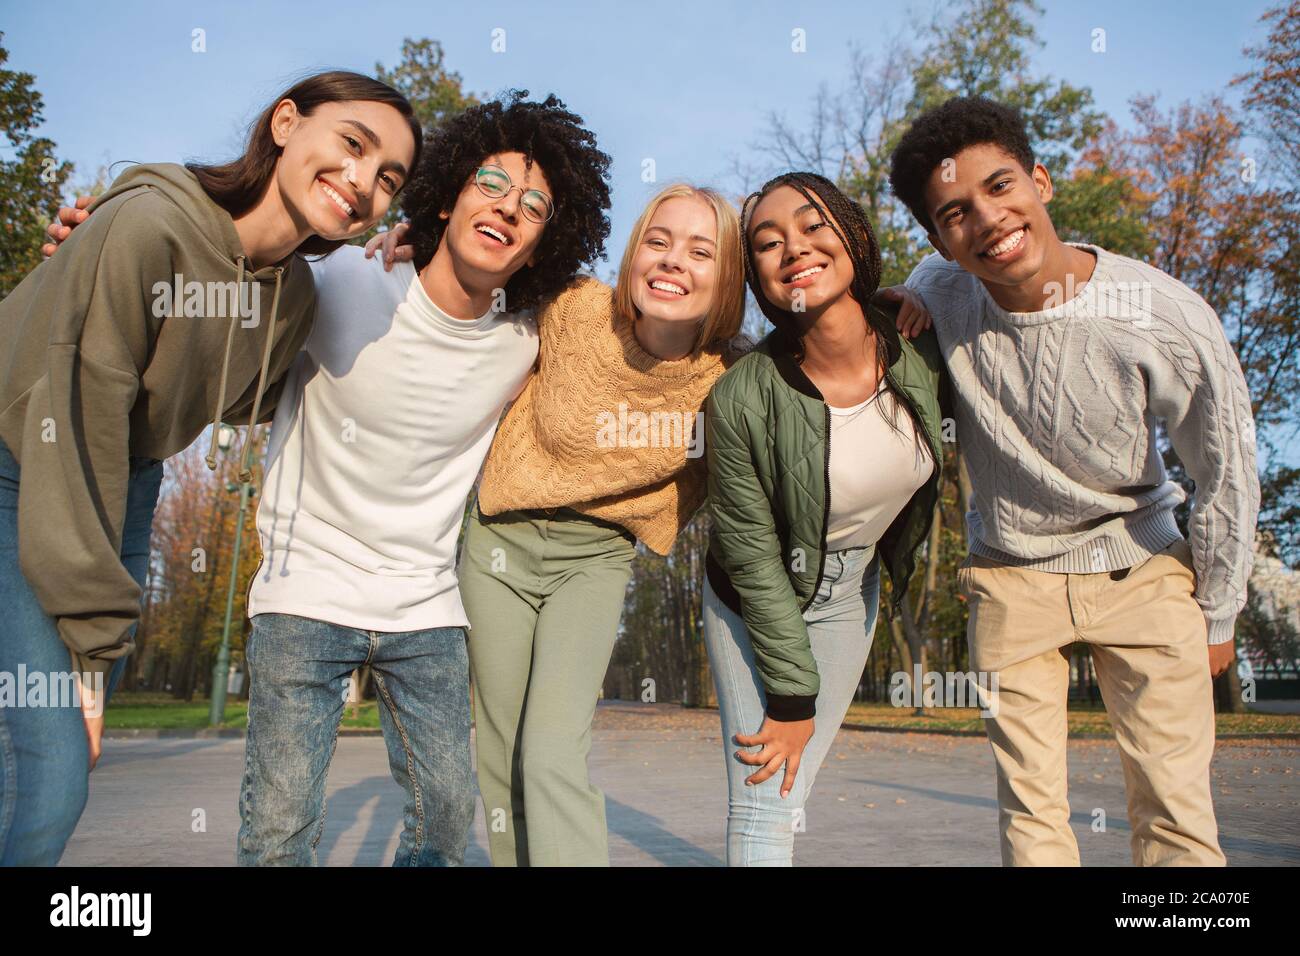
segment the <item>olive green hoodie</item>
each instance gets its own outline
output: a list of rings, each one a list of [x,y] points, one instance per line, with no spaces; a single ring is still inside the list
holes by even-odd
[[[45,611],[53,617],[79,671],[104,672],[133,648],[127,633],[140,616],[141,591],[119,559],[131,456],[165,459],[184,450],[217,418],[243,424],[268,419],[283,376],[305,340],[314,315],[315,291],[308,264],[294,255],[277,265],[250,272],[231,216],[208,196],[189,169],[175,164],[137,165],[119,177],[53,257],[39,265],[0,305],[0,436],[21,466],[18,517],[20,567]],[[188,292],[176,303],[170,293],[178,288]]]

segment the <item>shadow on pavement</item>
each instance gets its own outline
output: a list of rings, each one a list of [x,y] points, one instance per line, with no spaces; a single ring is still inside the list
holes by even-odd
[[[658,818],[606,796],[607,822],[610,831],[665,865],[722,866],[724,861],[664,828]]]

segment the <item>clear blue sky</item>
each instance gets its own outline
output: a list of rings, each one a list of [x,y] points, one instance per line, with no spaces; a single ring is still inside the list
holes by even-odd
[[[11,68],[34,73],[45,102],[45,132],[85,178],[107,160],[169,161],[228,158],[240,149],[245,126],[269,99],[302,73],[336,67],[372,72],[376,61],[395,65],[404,36],[437,38],[469,91],[488,94],[512,86],[559,94],[594,130],[613,160],[614,201],[610,259],[615,262],[637,212],[654,187],[640,182],[641,160],[654,157],[660,182],[684,178],[727,186],[732,157],[753,160],[752,144],[765,128],[767,111],[777,110],[796,122],[822,82],[838,90],[847,71],[849,40],[875,52],[932,9],[931,2],[821,2],[809,8],[778,2],[536,3],[336,2],[122,3],[8,3],[2,25]],[[1092,89],[1101,108],[1122,120],[1134,93],[1159,92],[1167,104],[1221,90],[1245,67],[1240,49],[1263,35],[1257,18],[1270,4],[1264,0],[1240,0],[1232,4],[1162,0],[1094,0],[1088,3],[1049,3],[1037,26],[1045,45],[1035,58],[1040,71]],[[790,52],[791,30],[806,30],[807,53]],[[207,53],[191,53],[191,30],[205,29]],[[1092,29],[1106,29],[1106,53],[1091,52]],[[505,29],[506,52],[492,52],[492,30]]]
[[[850,41],[876,53],[934,10],[937,0],[878,2],[827,0],[808,7],[780,2],[537,3],[335,2],[144,3],[22,3],[6,0],[2,28],[11,68],[33,73],[46,104],[44,132],[78,168],[74,182],[87,181],[101,164],[115,160],[170,161],[229,158],[241,149],[246,125],[274,95],[303,73],[334,67],[370,72],[377,62],[396,65],[404,36],[441,40],[449,68],[461,74],[466,89],[483,95],[518,86],[538,96],[554,91],[583,117],[613,160],[614,203],[608,269],[616,263],[634,218],[655,187],[640,179],[642,159],[654,158],[660,183],[683,178],[736,190],[732,161],[756,162],[753,146],[773,110],[797,123],[823,82],[836,91],[844,86]],[[1164,106],[1218,92],[1236,101],[1228,82],[1247,65],[1241,50],[1264,37],[1259,15],[1281,0],[1182,0],[1100,0],[1047,3],[1037,25],[1044,46],[1033,58],[1038,71],[1091,89],[1099,106],[1124,124],[1132,96],[1157,92]],[[791,30],[806,31],[807,53],[791,53]],[[191,31],[206,30],[206,53],[191,53]],[[1094,28],[1105,29],[1107,50],[1100,55],[1091,49]],[[492,52],[493,30],[505,30],[506,52]]]

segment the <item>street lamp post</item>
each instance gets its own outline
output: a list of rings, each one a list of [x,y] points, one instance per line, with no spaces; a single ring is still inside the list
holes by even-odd
[[[228,590],[221,642],[214,667],[210,711],[210,726],[218,727],[224,718],[227,693],[230,655],[230,637],[243,531],[249,501],[253,493],[251,480],[237,485],[233,482],[226,484],[227,492],[240,491],[240,500],[232,561],[229,576]],[[233,443],[235,432],[230,426],[222,425],[218,435],[218,445],[223,452],[228,451]],[[246,440],[253,440],[251,433]]]

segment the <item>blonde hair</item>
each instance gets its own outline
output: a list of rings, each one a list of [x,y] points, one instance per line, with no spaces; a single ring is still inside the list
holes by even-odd
[[[730,340],[739,333],[743,319],[745,286],[744,281],[744,262],[739,217],[733,205],[715,189],[677,182],[666,187],[653,197],[637,219],[622,257],[614,294],[614,307],[631,320],[636,318],[637,312],[632,293],[631,271],[634,259],[655,214],[664,201],[675,198],[698,198],[709,204],[714,211],[717,227],[717,237],[715,261],[717,265],[717,282],[713,300],[703,320],[691,353],[695,356],[705,346]]]

